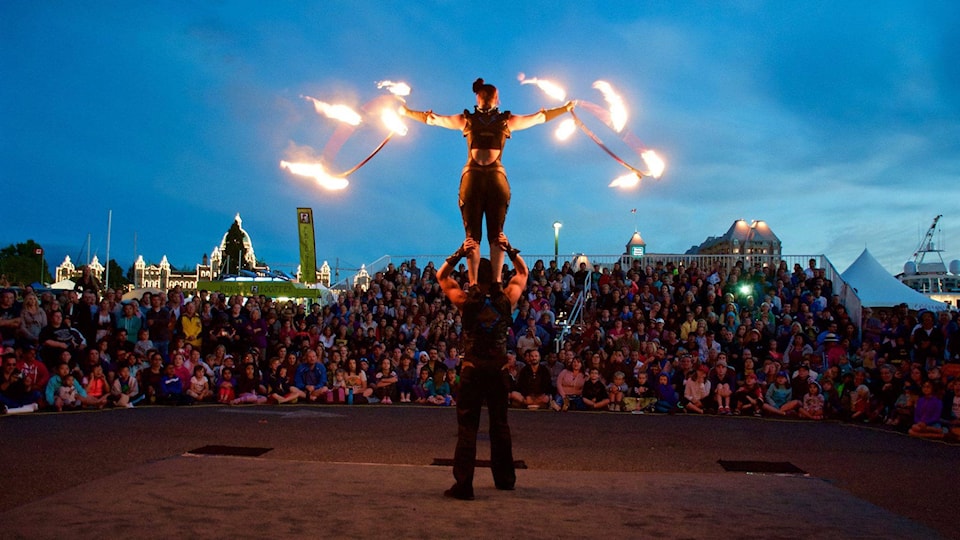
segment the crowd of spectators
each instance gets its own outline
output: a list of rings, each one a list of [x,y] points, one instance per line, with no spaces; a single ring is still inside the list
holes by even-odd
[[[960,338],[956,312],[912,312],[904,306],[862,314],[863,328],[858,328],[814,259],[807,267],[744,265],[702,267],[635,261],[630,267],[536,260],[531,268],[527,291],[516,308],[508,342],[511,353],[505,371],[512,406],[537,409],[767,416],[877,423],[923,437],[956,438],[960,431]],[[75,291],[64,292],[5,289],[0,296],[0,331],[4,345],[0,399],[6,412],[137,406],[143,404],[183,405],[197,402],[244,403],[416,403],[445,406],[455,403],[459,380],[461,323],[459,314],[441,293],[432,261],[420,269],[412,259],[374,275],[367,289],[348,290],[326,305],[199,292],[187,298],[179,288],[124,301],[85,272]],[[580,305],[582,317],[572,324],[565,317]],[[453,278],[465,282],[462,266]]]

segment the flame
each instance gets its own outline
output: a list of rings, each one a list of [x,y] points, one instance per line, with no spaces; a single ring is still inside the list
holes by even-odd
[[[648,169],[650,176],[659,179],[665,170],[665,161],[654,151],[649,149],[642,152],[641,156]]]
[[[521,84],[534,84],[543,91],[550,97],[559,101],[565,101],[566,97],[566,90],[557,84],[547,80],[535,78],[527,79],[523,73],[519,73],[518,79]]]
[[[571,118],[567,118],[561,122],[555,131],[555,137],[560,141],[566,140],[576,132],[577,128],[575,121]]]
[[[316,162],[312,163],[302,162],[294,162],[280,161],[281,168],[285,168],[294,174],[314,178],[320,186],[330,190],[341,190],[346,188],[349,183],[345,178],[341,178],[333,177],[324,170],[322,163]]]
[[[409,95],[411,92],[411,88],[405,82],[396,82],[387,80],[377,82],[377,88],[379,89],[386,88],[391,93],[396,96],[404,97]]]
[[[316,99],[309,96],[302,96],[307,100],[313,103],[315,109],[318,114],[323,114],[329,118],[341,121],[350,125],[356,126],[361,123],[361,116],[347,105],[339,104],[330,104]]]
[[[398,112],[394,109],[390,107],[385,107],[381,112],[381,120],[388,129],[392,132],[402,136],[406,135],[408,128],[402,121]]]
[[[607,187],[618,187],[626,189],[634,187],[638,185],[641,179],[640,175],[636,173],[628,173],[613,180]]]
[[[612,128],[618,133],[622,131],[627,122],[628,114],[622,97],[618,95],[611,85],[605,81],[599,80],[594,82],[592,86],[603,94],[605,100],[608,104],[611,117]]]

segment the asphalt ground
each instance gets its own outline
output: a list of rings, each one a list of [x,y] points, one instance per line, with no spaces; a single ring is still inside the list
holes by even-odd
[[[490,537],[759,538],[960,538],[960,446],[914,439],[885,429],[836,423],[730,417],[510,410],[515,458],[528,468],[519,470],[516,492],[495,491],[488,470],[477,469],[475,502],[447,500],[440,495],[453,481],[450,467],[433,463],[452,459],[456,436],[455,411],[449,408],[400,405],[332,406],[209,406],[20,414],[0,418],[0,538],[33,538],[113,536],[222,538],[307,537]],[[190,451],[213,445],[270,449],[258,457],[197,456]],[[759,472],[765,463],[790,464],[806,474],[771,474],[726,471],[720,461],[752,462],[747,468]],[[490,457],[484,423],[481,428],[478,458]]]

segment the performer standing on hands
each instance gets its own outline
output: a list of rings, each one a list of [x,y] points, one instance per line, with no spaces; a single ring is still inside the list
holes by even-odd
[[[511,435],[507,420],[508,392],[502,372],[507,360],[507,337],[513,309],[525,289],[528,277],[528,268],[516,249],[511,247],[504,233],[497,236],[499,250],[507,252],[517,272],[505,287],[494,286],[493,267],[489,259],[480,259],[478,263],[477,284],[465,292],[451,275],[461,258],[473,256],[478,250],[478,243],[469,236],[457,251],[438,270],[437,279],[446,297],[462,312],[464,360],[462,365],[460,393],[457,400],[458,439],[455,452],[453,471],[456,483],[443,495],[465,500],[474,499],[473,483],[476,455],[476,443],[482,404],[486,400],[488,410],[491,454],[491,466],[496,489],[513,490],[516,479],[512,451]]]
[[[501,280],[500,271],[503,265],[503,253],[499,245],[499,236],[502,231],[510,199],[510,188],[501,159],[503,147],[513,131],[519,131],[551,120],[573,109],[573,102],[567,102],[564,106],[527,115],[513,115],[508,111],[502,112],[498,109],[499,101],[497,88],[478,78],[472,85],[478,103],[472,113],[467,110],[458,115],[442,116],[429,111],[422,112],[410,110],[404,106],[400,109],[404,115],[424,123],[462,131],[468,142],[468,160],[462,172],[459,193],[459,204],[467,238],[479,243],[483,239],[482,222],[486,215],[487,234],[490,247],[490,260],[494,270],[493,281],[499,284]],[[477,284],[478,267],[481,255],[479,250],[472,250],[467,262],[470,286]]]

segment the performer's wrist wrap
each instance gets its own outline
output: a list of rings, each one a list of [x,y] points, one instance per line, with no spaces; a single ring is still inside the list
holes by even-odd
[[[516,256],[520,253],[520,250],[513,247],[512,245],[508,244],[504,249],[508,256],[511,261],[515,260]]]
[[[561,106],[553,109],[543,110],[545,117],[545,121],[548,122],[569,111],[568,110],[567,106]]]
[[[446,259],[446,263],[452,267],[456,265],[461,260],[464,255],[464,251],[462,247],[452,254]]]
[[[427,119],[431,113],[430,111],[414,111],[406,108],[404,114],[409,117],[415,120],[419,121],[423,123],[427,123]]]

